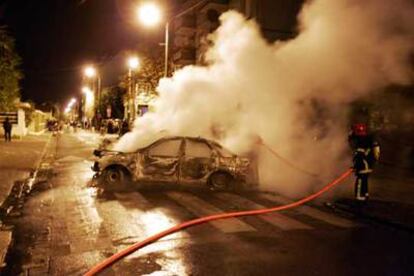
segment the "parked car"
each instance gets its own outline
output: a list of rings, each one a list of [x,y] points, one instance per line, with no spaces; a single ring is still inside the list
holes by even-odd
[[[125,185],[132,186],[136,183],[169,182],[184,184],[203,184],[214,190],[222,190],[257,184],[258,180],[256,164],[249,158],[237,156],[224,148],[216,142],[202,138],[176,136],[162,138],[145,147],[133,152],[119,152],[107,150],[95,150],[94,154],[98,157],[92,168],[96,173],[95,177],[103,188],[110,189],[124,189]]]

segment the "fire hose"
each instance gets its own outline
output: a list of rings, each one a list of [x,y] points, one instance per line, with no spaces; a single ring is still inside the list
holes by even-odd
[[[299,171],[305,174],[313,177],[317,177],[318,175],[314,173],[308,171],[304,169],[297,166],[279,154],[266,144],[260,139],[258,142],[258,144],[263,146],[264,147],[277,158],[284,162],[284,163],[298,171]]]
[[[172,234],[178,231],[197,225],[216,220],[246,216],[259,215],[293,208],[306,203],[320,196],[350,176],[353,170],[349,168],[347,171],[318,191],[306,197],[294,202],[284,205],[270,208],[254,210],[242,211],[217,214],[203,217],[191,220],[172,227],[147,238],[144,240],[134,244],[106,259],[89,270],[84,276],[90,276],[95,275],[112,265],[123,258],[142,248],[155,242],[164,237]]]

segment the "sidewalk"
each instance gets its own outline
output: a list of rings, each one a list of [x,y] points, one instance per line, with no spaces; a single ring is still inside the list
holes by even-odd
[[[45,134],[41,135],[29,135],[20,139],[16,139],[11,142],[7,143],[2,140],[0,142],[0,207],[4,207],[7,199],[11,192],[16,181],[22,181],[28,178],[32,172],[36,169],[48,140],[49,140],[50,134]],[[12,241],[12,231],[7,230],[5,231],[0,231],[0,268],[3,266],[8,247]]]
[[[49,134],[35,136],[33,135],[26,136],[20,140],[14,140],[9,143],[2,141],[0,143],[0,153],[1,151],[0,160],[0,206],[2,205],[9,194],[14,182],[18,180],[23,180],[29,177],[31,172],[36,168],[44,148],[50,136]]]

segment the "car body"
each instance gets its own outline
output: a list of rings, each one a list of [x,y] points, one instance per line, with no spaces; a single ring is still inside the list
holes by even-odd
[[[237,185],[253,185],[258,183],[257,170],[254,163],[251,159],[238,156],[225,149],[219,144],[211,140],[198,137],[189,137],[175,136],[173,137],[165,137],[158,140],[145,147],[131,153],[102,150],[98,150],[94,152],[99,158],[94,164],[92,168],[96,173],[96,176],[103,181],[105,185],[118,186],[127,179],[134,183],[139,182],[143,183],[154,182],[192,183],[204,183],[213,189],[225,189]]]

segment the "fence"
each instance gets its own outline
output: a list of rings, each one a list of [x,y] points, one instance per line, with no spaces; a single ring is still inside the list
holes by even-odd
[[[18,109],[17,111],[9,112],[0,111],[0,124],[1,124],[7,119],[5,118],[9,118],[9,121],[12,123],[13,127],[12,131],[12,135],[21,136],[19,137],[26,135],[27,133],[27,129],[25,123],[25,113],[23,109]],[[4,128],[0,127],[0,134],[3,135],[3,129]]]
[[[10,123],[14,124],[18,124],[18,113],[17,111],[15,112],[0,112],[0,123],[3,123],[6,119],[7,118],[9,119]]]

